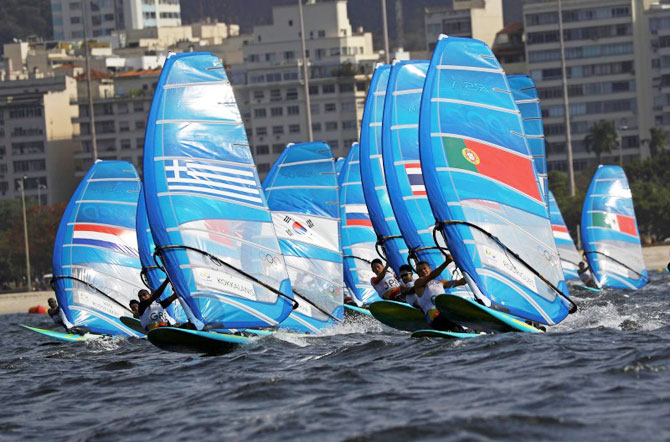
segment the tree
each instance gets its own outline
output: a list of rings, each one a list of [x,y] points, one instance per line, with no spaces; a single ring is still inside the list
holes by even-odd
[[[657,127],[651,127],[650,130],[650,136],[649,145],[650,153],[651,157],[656,157],[660,152],[665,151],[667,143],[666,136],[665,132],[661,128]]]
[[[601,163],[601,157],[603,153],[610,153],[614,150],[619,147],[619,142],[618,135],[613,123],[610,121],[601,121],[591,126],[587,135],[584,140],[587,152],[591,152],[595,153],[598,165]]]

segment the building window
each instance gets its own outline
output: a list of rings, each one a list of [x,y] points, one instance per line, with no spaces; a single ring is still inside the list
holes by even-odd
[[[344,84],[339,84],[339,89],[341,93],[349,92],[353,92],[354,90],[354,84],[352,83],[342,83]]]
[[[25,118],[42,117],[42,111],[41,107],[23,107],[19,108],[9,109],[9,119],[18,119]]]
[[[12,151],[12,155],[18,155],[33,154],[44,153],[44,144],[41,140],[36,142],[32,142],[12,143],[11,145]]]
[[[127,132],[130,130],[130,126],[128,121],[119,121],[119,132]]]
[[[257,145],[255,149],[257,155],[264,155],[269,154],[269,146],[267,145]]]
[[[356,120],[348,120],[342,122],[342,129],[356,129],[357,127]]]
[[[137,130],[141,130],[145,129],[145,122],[144,120],[140,120],[135,122],[135,129]]]
[[[355,111],[355,104],[356,103],[352,102],[341,103],[341,111],[344,112],[351,112]]]
[[[293,105],[295,106],[287,106],[287,114],[290,115],[299,115],[299,106],[297,106]]]
[[[272,134],[276,135],[283,134],[284,132],[284,127],[280,125],[281,126],[273,126],[272,129]]]
[[[39,160],[33,160],[15,161],[13,162],[14,172],[16,173],[25,172],[44,171],[46,168],[44,158]]]
[[[338,129],[338,122],[326,122],[325,125],[325,130],[328,131],[333,131]]]
[[[272,146],[272,150],[273,154],[279,154],[283,151],[284,147],[284,145],[282,144],[273,144]]]
[[[120,142],[120,148],[123,150],[128,150],[132,148],[131,145],[131,140],[129,139],[121,139]]]
[[[300,131],[300,125],[298,124],[293,124],[288,126],[289,132],[290,133],[299,133]]]
[[[324,94],[335,93],[335,85],[333,84],[326,84],[322,86],[322,91]]]
[[[263,136],[267,135],[267,128],[265,127],[258,127],[254,130],[256,131],[256,136]]]
[[[283,108],[281,107],[274,107],[270,109],[271,112],[271,116],[274,117],[282,116],[283,114]]]
[[[254,110],[254,117],[257,118],[265,118],[267,114],[266,111],[267,110],[263,108],[259,108]]]
[[[318,37],[321,38],[325,38],[326,34],[325,30],[319,30],[318,33]]]
[[[324,111],[327,113],[332,112],[336,112],[337,108],[336,107],[336,103],[325,103],[324,107]]]
[[[312,95],[317,95],[319,94],[319,90],[318,86],[314,85],[310,85],[312,86],[309,86],[309,94]]]
[[[312,131],[315,132],[320,132],[322,128],[322,127],[320,122],[316,122],[312,123]]]
[[[144,103],[140,101],[136,101],[133,105],[133,108],[135,112],[143,112],[144,110]]]
[[[253,91],[253,98],[256,99],[264,99],[265,96],[264,91],[265,90],[258,89]]]
[[[139,149],[143,149],[144,145],[144,138],[136,138],[136,148]]]
[[[271,89],[270,92],[270,101],[273,102],[281,101],[282,99],[281,90],[279,89]]]
[[[288,88],[286,91],[286,100],[289,101],[293,101],[298,99],[298,93],[296,88]]]

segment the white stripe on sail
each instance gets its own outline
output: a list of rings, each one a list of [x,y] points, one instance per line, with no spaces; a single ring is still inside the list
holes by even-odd
[[[367,205],[363,204],[346,204],[345,207],[345,213],[368,213]]]
[[[253,201],[258,203],[262,203],[262,199],[234,193],[222,191],[214,189],[208,188],[202,188],[190,186],[186,186],[170,185],[169,188],[170,191],[183,191],[199,193],[209,193],[233,198],[237,198],[242,199],[248,201]]]

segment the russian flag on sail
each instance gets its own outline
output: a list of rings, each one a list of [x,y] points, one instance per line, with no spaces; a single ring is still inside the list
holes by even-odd
[[[422,174],[421,164],[417,162],[415,163],[411,163],[405,164],[405,170],[407,174],[410,184],[413,195],[418,196],[425,196],[427,195]]]
[[[233,200],[257,206],[264,207],[260,189],[257,185],[254,172],[250,169],[231,165],[220,165],[205,164],[190,160],[175,160],[167,161],[165,167],[168,190],[175,192],[194,192]]]
[[[136,235],[134,230],[115,226],[98,224],[80,223],[75,223],[73,234],[72,244],[77,245],[85,245],[109,249],[112,251],[135,257],[139,256]]]
[[[372,224],[369,215],[367,207],[365,204],[345,204],[346,220],[346,226],[363,226],[372,227]]]

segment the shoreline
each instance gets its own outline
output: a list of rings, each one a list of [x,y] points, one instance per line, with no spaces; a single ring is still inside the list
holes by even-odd
[[[30,307],[41,305],[46,307],[48,298],[56,296],[54,292],[50,291],[21,292],[17,293],[0,294],[0,315],[14,314],[19,313],[27,313]],[[648,271],[656,271],[659,269],[665,269],[670,259],[670,245],[657,245],[657,246],[642,247],[643,254]]]

